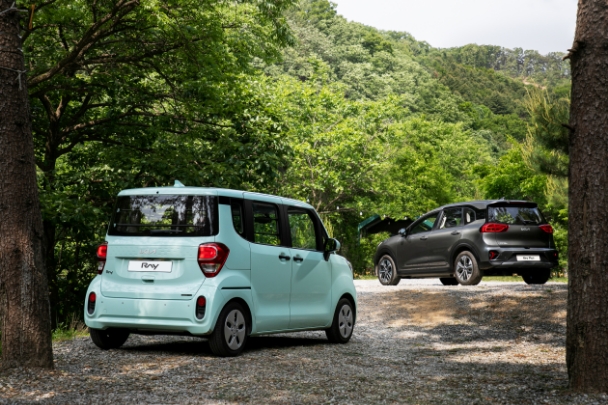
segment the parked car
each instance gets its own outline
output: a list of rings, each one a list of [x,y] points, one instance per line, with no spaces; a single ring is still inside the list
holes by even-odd
[[[214,354],[221,356],[235,356],[242,352],[249,336],[264,334],[308,330],[324,330],[330,342],[347,343],[355,325],[357,304],[351,264],[336,252],[340,246],[338,241],[329,237],[323,224],[313,207],[300,201],[268,195],[227,189],[185,187],[177,182],[175,187],[131,189],[119,192],[104,244],[98,248],[98,273],[89,286],[85,300],[85,321],[93,341],[101,349],[119,348],[131,334],[177,334],[206,337]]]
[[[527,284],[544,284],[550,277],[550,270],[558,265],[558,254],[553,238],[553,228],[546,221],[535,203],[526,201],[491,200],[487,201],[474,201],[448,205],[438,208],[423,215],[410,225],[384,241],[378,246],[374,259],[376,274],[383,285],[397,285],[401,278],[424,278],[439,277],[443,285],[477,285],[484,275],[520,275]]]

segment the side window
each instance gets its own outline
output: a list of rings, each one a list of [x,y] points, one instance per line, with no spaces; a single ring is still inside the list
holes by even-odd
[[[252,203],[254,228],[254,238],[253,242],[256,243],[276,246],[280,245],[279,228],[279,219],[277,205],[254,202]]]
[[[232,219],[235,231],[242,237],[245,238],[245,232],[243,210],[243,204],[242,200],[232,199],[231,202],[231,207]]]
[[[439,213],[436,213],[425,217],[412,228],[411,227],[410,234],[414,234],[431,231],[437,218]]]
[[[461,225],[462,219],[462,208],[449,208],[444,210],[440,224],[439,229],[450,228],[457,227]]]
[[[309,213],[305,210],[292,207],[288,207],[288,213],[289,223],[292,245],[293,248],[316,250],[317,246],[317,241],[315,229],[315,224]]]
[[[464,211],[464,221],[465,225],[470,223],[476,221],[477,218],[476,213],[475,211],[469,208],[465,208]]]

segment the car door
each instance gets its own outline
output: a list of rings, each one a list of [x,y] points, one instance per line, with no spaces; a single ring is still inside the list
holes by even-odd
[[[290,329],[298,329],[324,326],[330,323],[332,315],[331,300],[331,290],[332,270],[330,261],[325,261],[323,253],[323,240],[324,232],[317,215],[310,209],[286,204],[285,209],[288,221],[291,246],[292,266],[291,296],[290,303]]]
[[[408,228],[407,234],[401,243],[398,250],[398,266],[401,272],[419,272],[425,269],[431,259],[430,242],[430,236],[440,212],[432,212],[419,219]]]
[[[281,202],[280,198],[245,193],[246,205],[246,215],[251,230],[249,235],[251,260],[251,278],[252,294],[255,313],[256,332],[268,332],[288,329],[290,316],[289,310],[292,273],[292,265],[290,249],[287,245],[288,237],[283,233]]]
[[[431,232],[429,240],[430,257],[429,258],[429,266],[439,269],[449,268],[450,264],[452,248],[462,237],[461,232],[463,224],[462,219],[462,215],[463,211],[462,207],[452,207],[444,209],[442,213],[435,229]]]

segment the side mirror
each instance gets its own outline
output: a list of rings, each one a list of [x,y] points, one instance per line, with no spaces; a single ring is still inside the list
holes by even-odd
[[[339,250],[341,246],[339,241],[333,238],[328,238],[325,243],[324,248],[324,258],[326,261],[329,260],[329,255],[334,252]]]
[[[398,234],[402,236],[403,237],[405,237],[407,234],[407,229],[405,228],[401,228],[403,229],[399,229]]]

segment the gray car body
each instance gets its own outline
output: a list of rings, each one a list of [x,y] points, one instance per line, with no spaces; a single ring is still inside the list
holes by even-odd
[[[487,209],[491,205],[514,204],[536,204],[525,201],[483,200],[446,205],[426,213],[415,221],[402,232],[385,240],[378,246],[374,259],[375,266],[383,255],[390,254],[396,265],[399,278],[451,277],[454,273],[454,262],[458,254],[464,251],[471,251],[477,260],[480,269],[484,275],[509,275],[537,269],[549,269],[558,265],[557,252],[552,235],[533,226],[511,225],[509,231],[501,234],[480,232],[480,228],[486,223]],[[485,213],[483,218],[473,220],[469,223],[463,220],[460,225],[439,229],[439,223],[446,210],[454,208],[469,209],[481,214]],[[411,232],[418,224],[437,214],[437,218],[432,229],[426,232],[412,234]],[[517,255],[533,255],[541,255],[541,262],[521,262],[516,259]],[[496,259],[490,261],[489,254],[490,250],[500,253]]]

